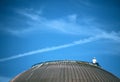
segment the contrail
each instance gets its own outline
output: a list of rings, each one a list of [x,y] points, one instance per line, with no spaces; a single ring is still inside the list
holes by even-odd
[[[102,38],[107,38],[109,37],[98,36],[94,36],[96,37],[90,37],[86,39],[78,40],[71,43],[60,45],[46,48],[36,50],[28,52],[21,54],[17,54],[19,55],[12,56],[5,58],[0,59],[0,62],[3,62],[15,59],[23,57],[32,55],[45,52],[52,51],[65,48],[70,47],[77,45],[83,44],[91,42],[98,40]],[[112,39],[114,38],[109,38],[111,39]]]

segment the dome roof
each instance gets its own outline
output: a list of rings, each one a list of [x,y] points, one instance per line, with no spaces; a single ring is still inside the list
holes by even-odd
[[[46,62],[39,64],[37,64],[33,66],[28,70],[22,73],[11,80],[10,82],[120,82],[120,79],[115,76],[112,74],[104,70],[98,66],[95,66],[94,64],[86,62],[74,61],[54,61],[52,62]]]

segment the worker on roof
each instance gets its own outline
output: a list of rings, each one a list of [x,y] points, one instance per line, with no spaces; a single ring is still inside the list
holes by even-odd
[[[95,63],[93,64],[97,63],[97,61],[95,57],[92,59],[92,63]]]
[[[92,59],[92,61],[93,65],[97,66],[101,67],[100,66],[95,57]]]

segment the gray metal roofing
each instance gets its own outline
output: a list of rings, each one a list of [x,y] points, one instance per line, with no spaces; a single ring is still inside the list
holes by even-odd
[[[24,72],[17,76],[12,80],[10,81],[13,82],[120,82],[120,79],[115,76],[112,74],[108,72],[97,66],[95,66],[87,62],[83,62],[71,61],[56,61],[52,62],[47,62],[39,64],[38,64],[34,66],[30,69],[25,72]]]

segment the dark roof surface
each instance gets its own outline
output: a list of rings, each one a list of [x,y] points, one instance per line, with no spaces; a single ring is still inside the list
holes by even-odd
[[[86,62],[70,61],[55,61],[51,62],[47,62],[39,64],[34,65],[32,68],[22,73],[11,80],[11,82],[120,82],[120,79],[115,76],[112,74],[108,72],[97,66],[95,66],[91,64]]]

